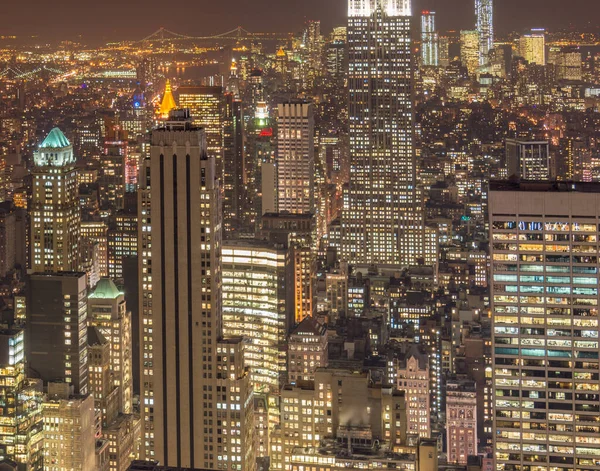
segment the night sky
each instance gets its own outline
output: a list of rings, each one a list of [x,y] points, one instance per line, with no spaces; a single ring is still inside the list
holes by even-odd
[[[325,29],[344,24],[347,0],[118,0],[0,0],[0,34],[38,35],[47,40],[72,39],[79,35],[88,41],[98,41],[142,38],[162,26],[182,34],[199,35],[219,33],[232,29],[240,25],[251,31],[299,31],[305,19],[320,19]],[[600,17],[600,0],[495,0],[496,26],[500,32],[511,30],[519,31],[530,27],[545,27],[551,29],[572,26],[589,29],[588,20]],[[413,0],[413,8],[415,12],[425,9],[435,10],[438,14],[439,30],[472,28],[474,24],[473,0]]]

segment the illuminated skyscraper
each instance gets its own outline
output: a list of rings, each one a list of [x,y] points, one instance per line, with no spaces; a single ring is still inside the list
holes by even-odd
[[[198,127],[204,129],[206,137],[206,151],[209,157],[215,158],[217,177],[223,185],[223,101],[223,91],[222,87],[212,86],[184,86],[177,89],[179,105],[182,108],[189,109],[193,124]]]
[[[423,11],[421,17],[421,47],[422,61],[424,66],[439,66],[438,34],[435,27],[435,12],[427,11]]]
[[[53,128],[34,155],[33,188],[30,219],[31,223],[31,248],[30,265],[33,272],[57,271],[75,271],[79,269],[79,248],[80,212],[78,196],[77,173],[72,145],[58,128]]]
[[[524,35],[519,38],[519,55],[531,64],[546,65],[545,36],[545,30],[541,29],[532,29],[530,33]]]
[[[244,366],[244,345],[241,339],[222,340],[221,279],[221,192],[215,170],[215,157],[207,156],[205,131],[193,126],[187,110],[174,110],[162,128],[154,130],[151,135],[150,157],[143,162],[139,199],[139,269],[140,291],[141,397],[143,458],[157,460],[168,466],[246,471],[254,470],[253,433],[253,404],[250,377]]]
[[[300,102],[284,103],[278,105],[278,135],[277,158],[278,200],[278,211],[298,214],[315,212],[314,191],[315,193],[314,178],[315,169],[314,160],[314,119],[313,104]]]
[[[489,52],[493,49],[494,45],[493,3],[493,0],[475,0],[476,25],[476,29],[479,35],[479,65],[484,65],[487,61]]]
[[[423,224],[421,208],[417,201],[414,140],[413,73],[411,47],[411,0],[349,0],[348,19],[349,77],[350,180],[348,192],[344,196],[344,206],[342,216],[342,257],[352,264],[369,265],[374,263],[393,265],[413,265],[423,250]]]
[[[462,65],[467,68],[469,75],[475,75],[480,64],[479,59],[479,33],[475,30],[460,31],[460,57]]]
[[[235,98],[232,93],[226,93],[224,103],[223,138],[223,156],[224,170],[223,181],[224,193],[223,204],[224,230],[229,231],[241,227],[247,200],[245,189],[244,160],[244,134],[243,105],[241,100]]]
[[[598,421],[600,380],[599,354],[598,295],[598,224],[600,216],[600,187],[597,183],[563,182],[525,182],[521,183],[491,182],[489,196],[492,290],[492,320],[494,425],[493,430],[496,469],[500,471],[522,469],[526,466],[532,469],[596,469],[600,450],[600,425]]]

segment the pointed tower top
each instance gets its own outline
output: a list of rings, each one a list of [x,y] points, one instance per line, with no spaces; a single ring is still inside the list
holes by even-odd
[[[165,88],[165,92],[163,96],[160,108],[160,115],[164,118],[168,117],[170,111],[178,106],[177,105],[173,96],[172,91],[171,84],[169,79],[167,79]]]

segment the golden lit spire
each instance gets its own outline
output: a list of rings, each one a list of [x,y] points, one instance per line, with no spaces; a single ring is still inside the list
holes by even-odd
[[[177,107],[177,105],[173,96],[172,91],[171,84],[169,79],[167,79],[166,84],[165,90],[160,107],[160,115],[164,118],[168,118],[169,112],[173,109]]]
[[[276,54],[277,57],[285,57],[286,55],[285,50],[284,52],[283,47],[280,47]]]

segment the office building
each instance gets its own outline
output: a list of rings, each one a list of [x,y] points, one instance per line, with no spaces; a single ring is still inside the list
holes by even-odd
[[[477,402],[475,382],[467,380],[456,380],[448,379],[446,385],[446,424],[447,446],[447,457],[448,463],[454,463],[463,465],[467,464],[468,457],[477,455],[478,449],[477,420]]]
[[[309,381],[314,380],[314,375],[317,368],[326,367],[328,363],[328,342],[327,329],[325,325],[318,322],[316,318],[312,317],[307,317],[294,328],[289,337],[288,342],[288,382],[296,384],[299,381]]]
[[[525,180],[547,180],[550,176],[550,147],[548,141],[528,141],[513,139],[505,139],[507,174],[509,176],[516,176]]]
[[[17,220],[16,209],[12,202],[4,202],[0,204],[0,278],[4,278],[8,273],[14,269],[17,259]],[[23,241],[19,243],[25,243]]]
[[[188,110],[174,110],[162,128],[155,129],[151,135],[150,157],[143,162],[139,199],[139,243],[141,395],[143,458],[157,460],[168,466],[253,471],[254,463],[252,410],[253,404],[250,377],[243,365],[244,345],[241,339],[222,340],[221,273],[221,191],[215,168],[215,157],[207,155],[205,132],[192,125]]]
[[[241,100],[235,98],[232,93],[226,93],[224,103],[223,138],[223,160],[224,164],[223,187],[223,206],[224,228],[227,232],[231,230],[240,229],[244,221],[244,215],[247,210],[247,197],[245,189],[246,182],[244,165],[245,153],[245,145],[243,111],[243,105]]]
[[[421,15],[421,55],[423,66],[438,66],[439,64],[438,33],[435,24],[435,12],[429,11],[423,11]]]
[[[138,253],[138,217],[136,212],[120,212],[111,218],[107,234],[108,254],[108,277],[113,280],[119,283],[123,284],[123,265],[129,259],[137,257]]]
[[[293,276],[292,286],[293,294],[293,318],[295,324],[300,323],[305,317],[316,315],[316,235],[315,216],[310,214],[267,213],[262,216],[262,225],[260,237],[275,243],[281,244],[290,251]]]
[[[223,243],[222,255],[223,331],[226,336],[244,336],[249,341],[245,348],[246,364],[250,369],[255,392],[278,392],[286,371],[286,344],[287,336],[293,322],[291,289],[292,269],[288,251],[283,245],[253,240],[228,240]]]
[[[277,138],[277,153],[278,211],[298,214],[315,212],[315,202],[314,198],[315,188],[314,137],[314,109],[311,103],[300,102],[278,103],[277,112],[278,131]]]
[[[106,427],[115,420],[118,414],[118,410],[119,388],[115,387],[112,379],[110,351],[112,347],[108,341],[96,327],[88,327],[87,338],[88,346],[89,386],[89,390],[94,399],[94,405],[96,413],[95,435],[100,436],[104,427]]]
[[[598,399],[600,369],[598,361],[598,226],[600,215],[600,186],[596,183],[564,182],[497,182],[491,181],[489,197],[492,289],[492,357],[494,416],[493,431],[496,466],[498,470],[514,469],[525,464],[532,468],[595,469],[600,449],[598,417],[599,410]]]
[[[34,154],[33,185],[30,213],[30,267],[34,272],[57,271],[71,271],[79,269],[79,239],[80,213],[78,195],[77,174],[72,145],[58,128],[53,128]]]
[[[488,56],[490,52],[494,47],[494,5],[493,7],[494,0],[475,0],[476,30],[478,34],[479,44],[479,65],[485,65],[488,61]]]
[[[320,368],[315,373],[314,381],[301,381],[295,385],[287,385],[281,392],[281,426],[275,430],[272,440],[271,470],[290,470],[299,469],[303,462],[318,465],[318,470],[334,470],[346,468],[344,461],[356,459],[361,455],[364,468],[378,469],[382,467],[375,465],[382,456],[375,443],[393,455],[393,451],[406,444],[406,414],[404,394],[392,388],[372,383],[369,372],[357,372],[341,369]],[[405,469],[415,469],[409,466]]]
[[[94,400],[92,395],[82,396],[67,396],[64,393],[57,396],[49,392],[50,398],[43,403],[44,437],[43,443],[44,449],[44,471],[76,470],[85,471],[96,471],[95,425]]]
[[[350,0],[348,6],[349,91],[350,178],[348,191],[344,195],[344,205],[342,213],[342,258],[354,265],[388,264],[408,266],[414,263],[423,250],[423,215],[417,198],[414,142],[413,81],[411,30],[411,0]],[[381,44],[386,44],[385,54],[375,53],[381,49]]]
[[[90,326],[96,327],[109,344],[111,380],[114,387],[119,388],[118,399],[118,409],[120,413],[128,414],[132,412],[132,336],[131,313],[127,310],[124,293],[119,291],[111,279],[102,278],[88,298],[88,320]]]
[[[82,248],[82,253],[81,257],[82,263],[93,263],[97,265],[98,275],[102,277],[108,276],[108,248],[107,233],[108,227],[104,221],[82,221],[80,224],[80,244]],[[90,258],[95,258],[94,260],[86,259],[86,254],[90,254]],[[95,254],[93,248],[95,245],[98,248]]]
[[[0,419],[2,423],[2,429],[0,433],[0,460],[11,460],[27,471],[41,471],[43,467],[43,428],[42,409],[43,391],[41,381],[28,379],[26,375],[26,363],[24,353],[24,331],[20,329],[5,329],[0,331],[0,396],[3,400],[0,406]]]
[[[397,385],[398,390],[404,392],[406,400],[407,428],[407,434],[414,434],[424,438],[429,438],[431,433],[430,416],[430,397],[429,386],[430,374],[427,356],[413,347],[403,358],[399,359],[396,369]]]
[[[479,67],[479,32],[475,30],[465,30],[460,32],[460,59],[463,66],[467,68],[468,74],[472,76],[476,74]]]
[[[547,62],[554,65],[556,73],[556,80],[577,81],[581,81],[583,78],[582,55],[581,50],[572,48],[568,49],[564,49],[556,46],[549,49]]]
[[[204,129],[206,140],[206,152],[208,156],[215,159],[216,173],[221,185],[223,184],[223,173],[224,169],[223,160],[223,105],[224,97],[222,87],[208,86],[184,86],[178,88],[178,99],[180,108],[189,110],[194,126]]]
[[[87,341],[88,303],[86,277],[85,273],[75,272],[62,272],[50,274],[34,274],[30,276],[27,285],[26,354],[29,376],[42,379],[45,383],[58,381],[67,383],[73,390],[73,394],[85,395],[88,391],[88,364]]]
[[[529,64],[546,65],[545,29],[532,29],[530,33],[524,35],[519,38],[519,46],[518,51],[520,56],[524,58]]]
[[[100,174],[98,180],[101,207],[114,211],[123,210],[126,185],[128,154],[128,132],[124,130],[117,124],[111,124],[106,129],[103,152],[100,156]]]

